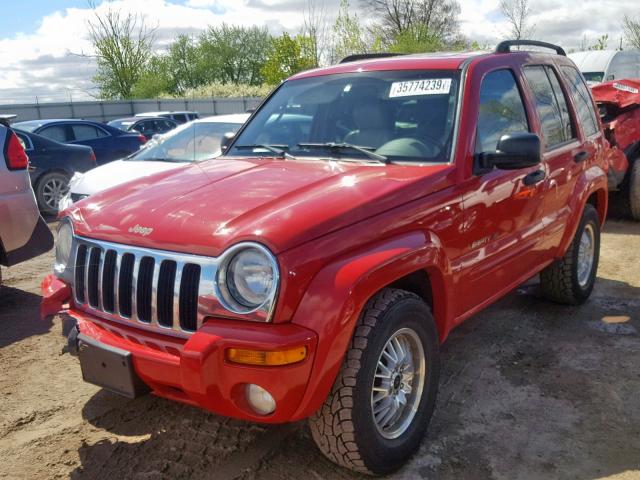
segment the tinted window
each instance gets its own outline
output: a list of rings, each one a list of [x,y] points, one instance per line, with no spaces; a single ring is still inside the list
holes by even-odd
[[[52,140],[60,142],[65,142],[69,141],[67,134],[67,129],[65,125],[56,125],[47,127],[38,133]]]
[[[165,120],[157,120],[153,123],[155,123],[155,131],[160,133],[164,133],[174,128],[175,124],[169,121]]]
[[[580,122],[587,136],[593,135],[599,131],[599,125],[597,119],[596,114],[590,94],[578,70],[572,67],[564,66],[562,71],[567,80],[567,82],[577,113]]]
[[[287,149],[292,155],[302,157],[368,159],[367,155],[355,149],[336,149],[326,144],[343,143],[355,145],[383,155],[392,161],[445,162],[450,160],[453,128],[455,124],[459,71],[406,70],[392,71],[358,72],[306,78],[285,82],[251,120],[229,150],[228,154],[242,156],[251,155],[274,156],[273,152],[255,145],[265,144]]]
[[[76,141],[92,140],[106,135],[102,130],[91,125],[79,124],[75,124],[71,126]]]
[[[524,73],[533,92],[535,97],[536,107],[540,120],[542,130],[542,134],[546,148],[552,148],[571,139],[571,127],[563,123],[563,119],[562,108],[556,95],[550,79],[548,75],[548,69],[542,66],[536,66],[534,67],[525,67]]]
[[[569,110],[567,98],[562,90],[558,77],[555,71],[549,67],[545,67],[548,76],[550,80],[559,109],[565,134],[565,139],[568,140],[577,138]]]
[[[493,71],[484,77],[481,87],[476,147],[476,153],[496,151],[499,140],[502,136],[509,133],[529,132],[529,128],[525,110],[521,95],[512,72],[508,70]]]
[[[173,117],[173,119],[180,123],[183,123],[187,121],[185,114],[175,114],[171,117]]]

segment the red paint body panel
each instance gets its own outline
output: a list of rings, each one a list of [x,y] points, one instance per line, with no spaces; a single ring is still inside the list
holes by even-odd
[[[595,194],[601,219],[606,214],[607,160],[611,154],[602,131],[588,139],[579,127],[575,140],[545,153],[541,165],[516,171],[496,170],[477,176],[473,171],[480,86],[485,74],[497,69],[512,69],[523,93],[532,132],[542,132],[532,96],[522,72],[523,65],[573,65],[564,57],[522,52],[509,54],[403,57],[351,63],[296,75],[291,81],[309,76],[373,70],[430,69],[463,69],[463,98],[460,108],[453,163],[435,165],[379,165],[316,161],[224,157],[148,177],[88,198],[65,212],[73,221],[76,234],[105,241],[215,257],[235,243],[250,240],[264,244],[275,253],[280,267],[281,285],[272,324],[259,324],[234,320],[210,319],[186,341],[112,324],[71,309],[85,335],[132,352],[136,371],[158,394],[230,416],[268,422],[294,421],[313,414],[325,399],[335,379],[363,305],[379,290],[412,273],[426,279],[440,340],[444,341],[451,329],[563,255],[575,231],[587,200]],[[224,348],[242,346],[268,349],[307,345],[310,356],[302,363],[280,368],[252,368],[226,364],[223,355]],[[269,390],[279,403],[275,413],[267,418],[254,415],[244,402],[242,385],[255,382]],[[45,281],[45,313],[61,309],[69,299],[69,287],[51,279]],[[523,184],[524,176],[538,169],[545,170],[545,180],[532,187]],[[137,224],[154,230],[144,237],[128,230]],[[585,162],[574,162],[574,156],[585,149],[590,154]]]

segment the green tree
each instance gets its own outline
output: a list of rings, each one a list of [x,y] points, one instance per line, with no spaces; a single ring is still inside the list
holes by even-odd
[[[202,75],[204,82],[241,83],[256,85],[263,83],[261,71],[264,61],[268,54],[271,43],[271,37],[266,28],[230,26],[223,23],[220,27],[211,27],[201,35],[198,47],[198,70]]]
[[[169,48],[167,62],[169,71],[173,79],[173,84],[171,93],[182,94],[188,89],[196,87],[206,82],[207,76],[206,71],[199,62],[200,52],[199,46],[194,42],[193,38],[186,35],[179,35]]]
[[[332,48],[331,61],[335,62],[351,54],[365,53],[372,50],[367,48],[365,32],[361,25],[357,14],[351,14],[349,0],[341,0],[339,11],[332,29],[334,41]]]
[[[100,90],[101,97],[106,99],[117,98],[131,98],[133,89],[146,68],[148,62],[152,55],[152,48],[155,30],[147,27],[144,17],[137,14],[124,14],[117,10],[109,8],[105,14],[100,14],[96,12],[93,19],[87,22],[89,37],[94,49],[98,68],[94,80]],[[94,9],[96,5],[90,4]]]
[[[590,50],[606,50],[607,48],[609,36],[610,35],[606,34],[601,36],[597,39],[596,44],[592,45],[589,49]]]
[[[389,47],[389,52],[404,53],[414,53],[435,52],[443,49],[443,42],[440,36],[434,32],[430,31],[428,27],[422,24],[414,24],[404,30],[396,36],[393,42]]]
[[[394,45],[397,37],[407,30],[422,28],[416,26],[420,25],[433,35],[437,36],[443,43],[451,40],[457,35],[459,26],[458,17],[460,10],[458,0],[360,0],[363,7],[368,10],[375,20],[375,28],[385,46]],[[415,35],[415,29],[413,34],[407,34],[410,36]]]
[[[154,98],[169,94],[173,94],[177,93],[175,77],[171,72],[170,58],[165,55],[155,55],[149,60],[145,69],[140,75],[132,89],[131,98]]]
[[[279,37],[273,38],[271,42],[271,48],[267,56],[266,61],[261,70],[261,74],[267,84],[274,85],[279,83],[290,76],[300,71],[316,67],[316,61],[314,43],[313,39],[307,36],[299,35],[292,39],[288,33],[284,33]]]

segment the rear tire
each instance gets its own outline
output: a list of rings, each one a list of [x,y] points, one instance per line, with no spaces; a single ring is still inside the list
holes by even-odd
[[[36,197],[39,209],[43,213],[49,215],[57,215],[59,202],[69,192],[69,177],[63,173],[57,172],[51,172],[45,174],[38,180],[36,188]]]
[[[542,293],[548,299],[557,303],[572,305],[578,305],[584,303],[592,292],[595,282],[599,260],[600,240],[600,221],[596,209],[590,204],[586,204],[582,217],[574,238],[564,256],[542,271],[540,275]]]
[[[397,289],[384,289],[368,302],[359,319],[342,367],[331,392],[318,412],[309,419],[312,436],[322,453],[333,462],[349,469],[368,474],[382,475],[390,473],[401,467],[420,446],[434,409],[439,379],[439,342],[434,320],[426,303],[415,294]]]
[[[634,161],[630,170],[629,185],[629,200],[630,214],[633,219],[640,222],[640,157]]]

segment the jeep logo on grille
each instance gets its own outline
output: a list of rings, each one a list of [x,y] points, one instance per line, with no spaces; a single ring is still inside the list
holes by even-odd
[[[138,234],[142,236],[146,236],[150,235],[153,231],[153,228],[140,226],[141,225],[136,224],[135,226],[129,228],[128,231],[130,233]]]

